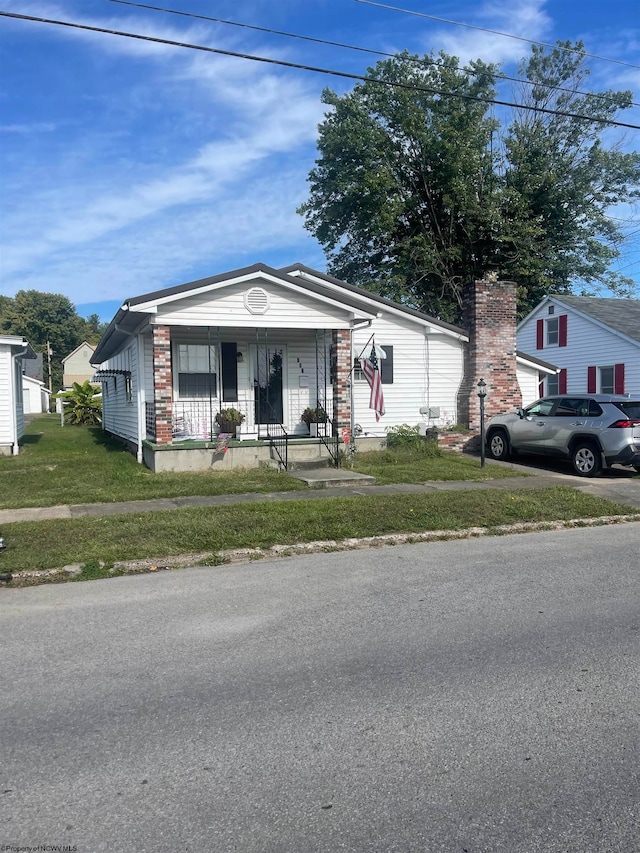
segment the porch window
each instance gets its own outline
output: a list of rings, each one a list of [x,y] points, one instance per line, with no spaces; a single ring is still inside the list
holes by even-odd
[[[195,344],[178,344],[178,393],[181,398],[208,399],[217,395],[217,377],[214,370],[215,362],[215,346]]]

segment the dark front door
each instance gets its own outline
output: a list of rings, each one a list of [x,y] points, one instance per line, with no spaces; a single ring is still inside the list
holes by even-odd
[[[255,391],[255,421],[256,425],[265,424],[283,424],[283,349],[258,346],[256,354],[256,368],[254,385]]]

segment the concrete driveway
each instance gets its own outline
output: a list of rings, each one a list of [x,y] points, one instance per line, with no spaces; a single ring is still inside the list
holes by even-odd
[[[549,478],[556,485],[567,485],[589,494],[625,504],[640,509],[640,475],[631,467],[617,465],[602,472],[600,476],[593,478],[578,477],[573,472],[571,464],[565,461],[524,455],[507,462],[503,462],[487,459],[487,465],[495,465],[521,471],[537,478]]]

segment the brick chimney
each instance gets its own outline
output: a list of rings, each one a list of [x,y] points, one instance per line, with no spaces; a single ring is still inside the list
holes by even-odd
[[[512,282],[498,281],[496,274],[488,274],[482,279],[468,284],[463,291],[463,326],[469,334],[469,342],[466,348],[464,376],[458,394],[458,419],[475,431],[480,429],[480,405],[477,393],[477,383],[482,377],[487,385],[485,403],[485,421],[499,413],[513,411],[523,403],[516,373],[516,285]]]

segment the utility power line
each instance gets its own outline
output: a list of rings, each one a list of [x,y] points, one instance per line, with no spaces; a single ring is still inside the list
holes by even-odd
[[[640,130],[640,125],[627,123],[543,107],[537,107],[496,99],[479,97],[457,92],[449,92],[435,88],[377,79],[372,77],[270,58],[157,37],[72,22],[26,15],[0,10],[0,16],[19,20],[65,27],[78,30],[129,38],[141,41],[242,59],[342,78],[445,97],[458,98],[472,102],[498,105],[528,111],[581,120],[596,124]]]
[[[620,60],[588,53],[578,49],[565,47],[558,45],[534,40],[508,33],[462,22],[447,19],[412,10],[406,9],[369,0],[354,0],[356,2],[427,19],[434,20],[439,22],[476,30],[537,45],[548,47],[568,52],[579,53],[590,58],[621,65],[640,70],[640,66]]]
[[[306,35],[287,32],[257,25],[240,22],[184,11],[171,9],[128,0],[108,0],[121,5],[149,10],[236,27],[278,36],[310,42],[322,45],[390,58],[396,58],[398,54]],[[532,81],[495,72],[494,76],[498,79],[533,86],[541,87],[553,91],[565,92],[576,95],[596,97],[604,100],[613,101],[609,94],[585,92],[576,89]],[[416,58],[408,56],[408,60],[418,65],[423,66],[443,67],[443,63],[425,58]],[[472,76],[478,76],[478,72],[471,69],[455,66],[456,70]],[[630,106],[640,106],[640,103],[630,102]]]

